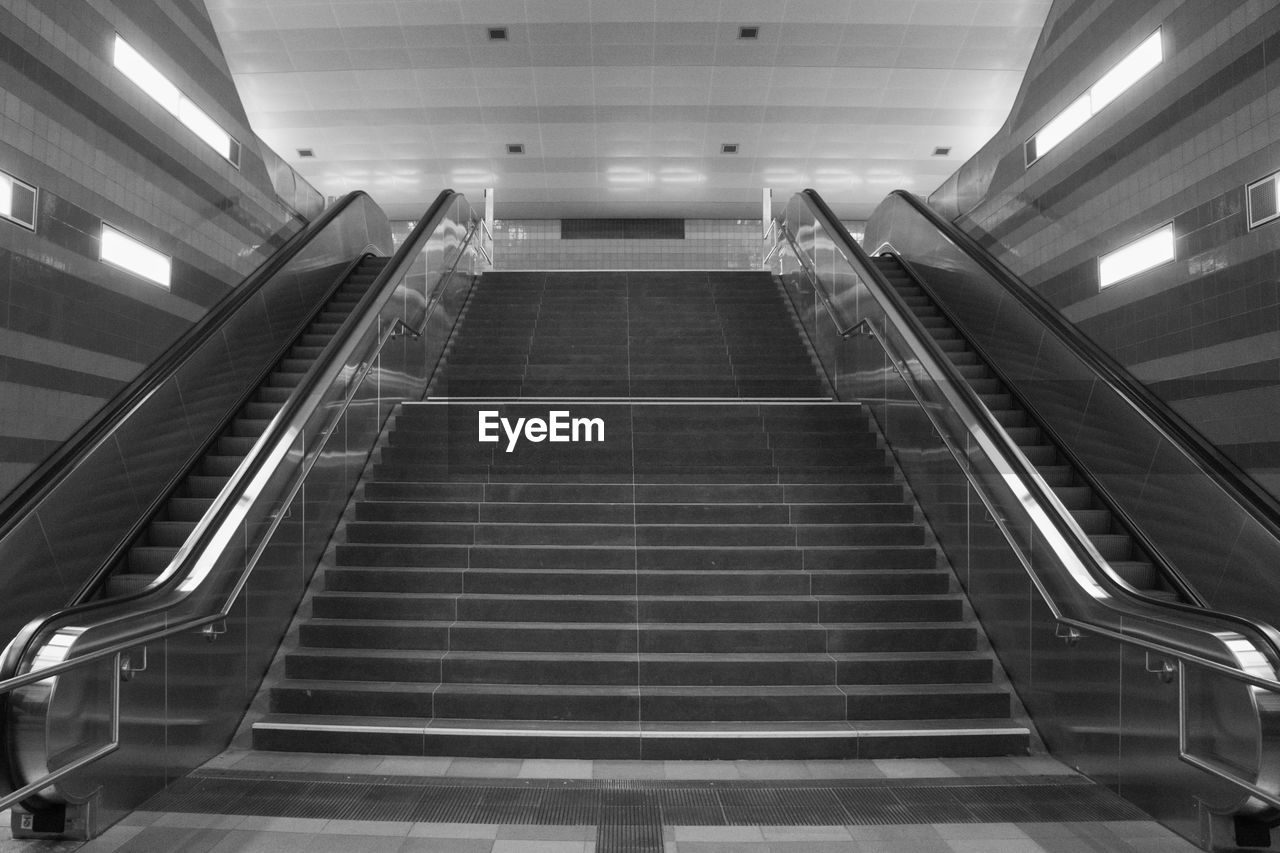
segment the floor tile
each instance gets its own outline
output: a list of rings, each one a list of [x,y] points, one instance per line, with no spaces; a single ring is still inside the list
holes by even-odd
[[[525,760],[518,774],[518,778],[571,779],[593,779],[594,771],[593,762],[588,760]]]
[[[486,839],[456,838],[407,838],[401,844],[397,853],[491,853],[494,841]]]
[[[469,777],[516,778],[521,768],[523,762],[517,759],[483,759],[457,758],[452,761],[447,772],[447,776]]]
[[[501,827],[495,824],[431,823],[420,822],[413,825],[409,833],[409,837],[456,838],[469,838],[495,840]]]
[[[500,840],[493,842],[492,853],[586,853],[586,842],[576,841],[540,841],[518,840]]]
[[[454,759],[450,757],[388,757],[379,762],[374,772],[378,774],[424,776],[438,776],[445,775],[451,763]]]
[[[960,775],[942,760],[938,759],[892,759],[890,760],[875,760],[874,764],[882,771],[887,778],[953,778]]]
[[[497,840],[561,841],[576,841],[581,842],[594,841],[597,831],[595,826],[520,825],[507,825],[499,828]]]
[[[760,830],[765,841],[851,841],[852,837],[846,826],[761,826]]]
[[[491,853],[493,841],[489,839],[461,838],[416,838],[412,837],[404,840],[397,853]]]
[[[322,834],[332,834],[378,836],[407,837],[414,824],[410,822],[398,821],[329,820],[321,831]]]
[[[598,760],[593,762],[593,779],[641,779],[654,780],[666,778],[665,773],[665,763],[658,761],[612,761]]]

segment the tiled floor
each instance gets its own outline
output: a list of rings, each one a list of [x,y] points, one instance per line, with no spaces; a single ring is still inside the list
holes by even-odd
[[[582,853],[659,850],[669,853],[827,853],[1083,853],[1191,853],[1196,849],[1160,825],[1144,820],[896,823],[872,825],[673,825],[653,826],[650,839],[627,837],[628,826],[610,835],[594,825],[559,826],[510,823],[456,823],[343,819],[139,810],[88,844],[0,841],[0,853],[78,850],[82,853],[331,853]],[[1073,771],[1050,758],[773,762],[638,762],[406,758],[260,753],[232,750],[209,762],[204,771],[217,773],[331,774],[334,781],[363,776],[431,778],[432,782],[472,784],[480,780],[630,780],[644,783],[701,780],[730,784],[814,784],[814,780],[898,784],[903,780],[1001,779],[1015,785],[1018,778],[1075,782]]]

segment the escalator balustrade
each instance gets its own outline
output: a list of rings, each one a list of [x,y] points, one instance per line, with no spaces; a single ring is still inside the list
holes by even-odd
[[[1120,578],[1144,595],[1166,601],[1177,601],[1182,599],[1164,579],[1151,558],[1116,518],[1087,480],[1063,454],[1017,398],[935,304],[926,291],[894,255],[887,253],[872,259],[875,265],[984,403],[1067,509],[1095,548]]]
[[[368,256],[360,261],[245,404],[239,410],[129,549],[101,587],[100,598],[112,598],[146,588],[165,570],[217,496],[324,349],[388,263],[388,258]]]

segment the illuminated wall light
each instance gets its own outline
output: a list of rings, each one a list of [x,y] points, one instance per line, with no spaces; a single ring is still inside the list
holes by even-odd
[[[1164,58],[1162,32],[1159,28],[1099,79],[1092,87],[1051,120],[1024,144],[1025,163],[1028,167],[1042,157],[1119,96],[1161,64]]]
[[[1176,259],[1176,251],[1173,227],[1171,223],[1098,259],[1100,287],[1105,288]]]
[[[1163,60],[1163,44],[1161,32],[1159,29],[1107,73],[1089,91],[1092,109],[1095,114],[1121,94],[1161,64]]]
[[[178,117],[182,122],[223,157],[230,160],[232,155],[231,138],[216,122],[189,100],[184,97],[180,103]]]
[[[1087,122],[1093,116],[1089,96],[1086,94],[1075,101],[1048,123],[1034,138],[1036,156],[1042,156]]]
[[[113,55],[113,65],[152,98],[222,156],[238,168],[240,156],[240,147],[238,142],[121,37],[116,34]]]
[[[169,257],[147,246],[104,223],[102,227],[100,249],[100,260],[123,269],[168,289],[170,287],[172,262]]]
[[[179,105],[182,96],[180,90],[121,37],[117,34],[115,39],[113,61],[116,68],[173,115],[178,115]]]
[[[35,231],[36,203],[37,189],[5,173],[0,171],[0,217]]]

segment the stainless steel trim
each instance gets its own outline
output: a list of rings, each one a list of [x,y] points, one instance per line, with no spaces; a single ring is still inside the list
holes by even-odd
[[[989,513],[1061,629],[1089,632],[1175,660],[1179,684],[1178,719],[1181,760],[1230,783],[1268,807],[1280,808],[1280,739],[1272,735],[1280,718],[1280,678],[1272,644],[1275,628],[1236,617],[1201,610],[1198,623],[1186,615],[1192,608],[1166,608],[1148,599],[1126,600],[1122,593],[1132,591],[1114,572],[1025,456],[979,399],[984,418],[974,410],[975,397],[955,368],[934,355],[932,341],[926,342],[913,323],[886,294],[888,288],[866,261],[845,251],[842,239],[832,239],[829,245],[874,298],[886,322],[910,349],[909,355],[896,352],[885,333],[867,318],[848,324],[834,308],[833,299],[784,219],[779,221],[793,255],[842,339],[858,331],[873,337]],[[1199,667],[1249,687],[1257,734],[1257,780],[1243,777],[1241,771],[1190,753],[1188,731],[1190,712],[1185,682],[1188,666]],[[1055,556],[1056,563],[1038,568],[1009,528],[992,494],[993,483],[979,476],[921,390],[912,365],[923,370],[995,473],[991,480],[1012,492],[1018,507]],[[844,232],[802,193],[793,198],[828,235]],[[1067,579],[1075,597],[1069,602],[1058,601],[1054,591]],[[1044,573],[1052,570],[1066,573],[1052,582]],[[1257,804],[1240,803],[1240,810],[1257,811]],[[1241,628],[1255,632],[1253,638],[1241,633]]]
[[[324,407],[325,425],[311,445],[321,449],[361,391],[362,383],[377,364],[388,342],[402,329],[419,338],[424,333],[438,303],[429,297],[451,280],[478,229],[478,220],[472,218],[450,266],[439,274],[431,293],[422,293],[425,317],[413,327],[400,315],[383,330],[381,312],[407,276],[429,238],[446,222],[454,202],[466,203],[460,195],[447,193],[437,200],[436,215],[423,223],[412,246],[407,244],[374,283],[362,303],[364,314],[350,318],[270,423],[161,576],[150,586],[158,600],[136,611],[113,612],[109,602],[99,622],[58,627],[31,647],[27,672],[0,682],[0,693],[8,693],[41,682],[50,682],[43,695],[46,704],[53,691],[52,678],[114,656],[109,742],[67,766],[48,771],[51,759],[47,743],[20,742],[15,749],[24,756],[21,768],[44,767],[47,772],[0,798],[0,809],[48,790],[60,779],[119,748],[121,655],[125,650],[221,622],[227,618],[286,513],[272,512],[255,549],[214,612],[171,619],[168,613],[190,598],[214,572],[219,554],[242,533],[242,527],[277,470],[286,462],[309,419]],[[318,453],[304,458],[279,505],[289,507],[319,459]],[[77,642],[95,627],[114,628],[115,637],[72,657]],[[158,627],[130,631],[130,625],[154,614],[163,614]],[[341,405],[325,407],[327,389],[344,387]],[[376,327],[375,344],[355,360],[355,351]]]

